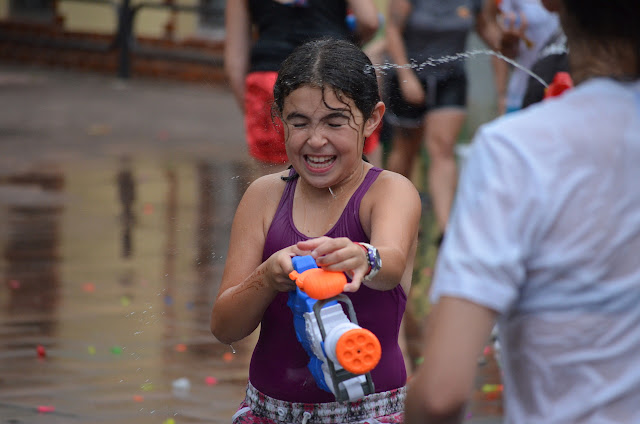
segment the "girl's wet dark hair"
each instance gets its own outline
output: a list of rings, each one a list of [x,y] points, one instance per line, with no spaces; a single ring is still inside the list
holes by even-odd
[[[272,112],[281,118],[286,97],[295,90],[303,86],[310,86],[324,89],[331,89],[339,100],[346,104],[343,96],[349,97],[362,114],[365,121],[370,118],[376,105],[380,100],[377,80],[375,70],[370,60],[358,46],[348,41],[329,38],[322,38],[304,44],[295,49],[281,65],[274,88],[274,100]],[[298,174],[294,172],[289,177],[280,177],[285,181],[297,178]],[[363,160],[368,161],[364,155]]]
[[[289,94],[302,86],[309,86],[333,90],[337,98],[342,100],[344,95],[351,98],[366,120],[370,118],[375,106],[380,100],[376,74],[371,61],[358,46],[348,41],[328,38],[324,38],[308,42],[298,47],[282,64],[274,88],[274,112],[281,117],[284,105],[284,101]]]
[[[570,26],[564,30],[573,29],[579,32],[581,36],[586,37],[595,42],[599,42],[604,46],[617,41],[626,40],[635,46],[636,56],[636,77],[640,77],[640,0],[562,0],[566,10],[567,22],[563,22],[563,26]]]

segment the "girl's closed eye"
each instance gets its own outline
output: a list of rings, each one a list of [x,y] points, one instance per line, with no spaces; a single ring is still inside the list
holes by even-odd
[[[325,120],[328,126],[334,128],[338,128],[348,124],[349,120],[350,119],[346,116],[341,114],[333,114]]]
[[[286,120],[286,124],[289,125],[294,128],[304,128],[308,125],[308,121],[304,119],[298,118],[293,118],[295,119],[290,119]]]
[[[341,127],[347,123],[348,122],[344,121],[332,120],[327,123],[329,127],[336,128],[337,128]]]

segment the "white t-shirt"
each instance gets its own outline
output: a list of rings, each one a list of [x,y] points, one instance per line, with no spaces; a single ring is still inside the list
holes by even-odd
[[[528,48],[524,41],[520,42],[519,54],[515,59],[518,64],[530,70],[538,58],[541,50],[547,42],[560,28],[558,15],[545,9],[540,0],[502,0],[500,7],[504,13],[524,14],[527,21],[527,27],[525,34],[534,44]],[[530,75],[524,70],[514,67],[508,82],[506,94],[506,104],[507,110],[516,110],[521,108],[523,98]]]
[[[640,82],[622,84],[609,79],[593,79],[561,95],[481,126],[464,167],[454,209],[435,271],[431,300],[435,303],[442,295],[463,298],[497,311],[505,390],[505,423],[640,423]]]

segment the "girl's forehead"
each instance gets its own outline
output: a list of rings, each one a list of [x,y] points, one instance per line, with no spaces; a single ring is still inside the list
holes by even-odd
[[[332,109],[351,109],[355,107],[353,100],[348,96],[330,86],[319,87],[306,85],[293,90],[284,100],[284,108],[287,109],[293,108],[298,109],[317,108]]]

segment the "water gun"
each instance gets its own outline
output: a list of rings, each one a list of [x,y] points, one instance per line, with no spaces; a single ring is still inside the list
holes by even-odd
[[[342,292],[347,280],[344,273],[328,271],[318,268],[312,256],[297,256],[292,259],[294,269],[289,276],[297,285],[296,291],[290,291],[287,305],[292,309],[296,336],[310,358],[308,367],[320,388],[333,394],[337,401],[355,401],[374,392],[374,385],[369,372],[379,363],[381,355],[381,347],[378,339],[372,332],[359,326],[351,300]],[[343,309],[343,304],[348,314]]]

